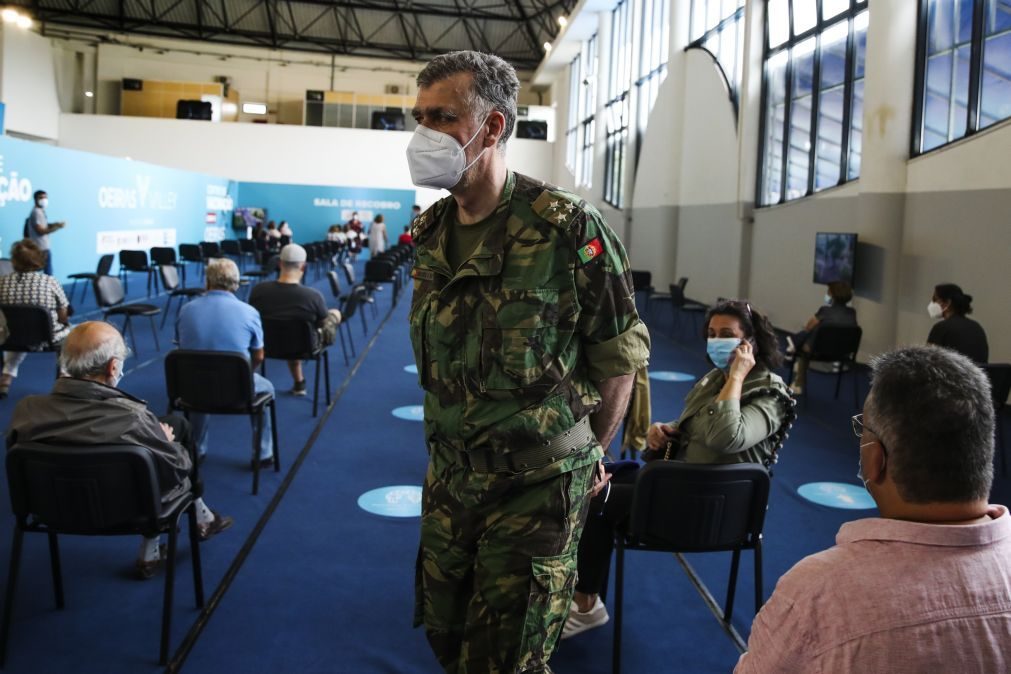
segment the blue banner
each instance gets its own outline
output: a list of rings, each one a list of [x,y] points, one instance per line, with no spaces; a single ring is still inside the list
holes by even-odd
[[[389,241],[394,244],[405,226],[409,225],[416,194],[415,190],[380,189],[280,184],[273,183],[240,182],[236,207],[265,209],[267,220],[273,220],[279,225],[282,220],[287,221],[293,230],[294,241],[302,243],[323,240],[330,225],[347,223],[353,211],[357,211],[360,219],[367,228],[377,214],[384,215]]]
[[[100,255],[126,249],[147,250],[154,246],[170,246],[231,237],[231,213],[238,194],[237,183],[228,179],[4,137],[0,141],[0,243],[4,258],[9,255],[10,246],[22,237],[24,224],[34,205],[33,192],[44,189],[48,195],[47,217],[50,222],[66,222],[65,228],[50,235],[54,275],[65,283],[68,274],[95,270]]]

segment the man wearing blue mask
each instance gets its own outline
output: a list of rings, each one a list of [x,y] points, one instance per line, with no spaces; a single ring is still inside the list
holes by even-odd
[[[519,82],[512,67],[498,57],[474,52],[458,52],[435,58],[418,76],[419,92],[413,114],[419,125],[406,153],[414,184],[451,192],[414,221],[412,236],[417,248],[410,324],[420,383],[425,390],[425,432],[430,460],[424,488],[421,538],[416,579],[416,625],[424,624],[431,647],[446,672],[550,672],[548,662],[568,613],[575,580],[575,555],[590,495],[606,482],[599,462],[627,407],[634,373],[648,361],[649,336],[636,311],[625,249],[597,211],[574,195],[507,169],[504,148],[515,123]]]

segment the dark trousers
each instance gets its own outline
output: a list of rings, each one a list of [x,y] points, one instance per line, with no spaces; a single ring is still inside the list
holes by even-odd
[[[627,523],[631,510],[634,486],[639,471],[627,471],[615,474],[611,480],[610,492],[605,503],[603,492],[591,500],[578,551],[578,575],[576,591],[586,594],[601,594],[608,578],[616,530]]]

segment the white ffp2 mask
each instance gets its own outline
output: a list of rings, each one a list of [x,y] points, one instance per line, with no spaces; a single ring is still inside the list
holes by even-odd
[[[475,163],[483,155],[485,148],[470,163],[466,163],[465,149],[471,144],[478,135],[486,122],[486,118],[465,145],[461,145],[457,140],[448,134],[419,125],[416,129],[407,149],[407,158],[413,182],[416,186],[440,189],[450,189],[458,183],[463,173]]]
[[[940,304],[936,302],[932,301],[928,304],[927,309],[928,315],[933,319],[940,319],[943,315],[943,310]]]

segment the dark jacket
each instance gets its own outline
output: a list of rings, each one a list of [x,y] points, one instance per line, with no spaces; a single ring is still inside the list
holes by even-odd
[[[18,442],[35,442],[44,444],[89,446],[111,444],[131,444],[148,448],[154,457],[163,502],[171,501],[190,489],[191,459],[182,444],[168,441],[157,417],[147,409],[146,403],[118,389],[90,380],[62,377],[55,382],[52,393],[29,396],[21,400],[14,410],[7,438],[8,449]]]

